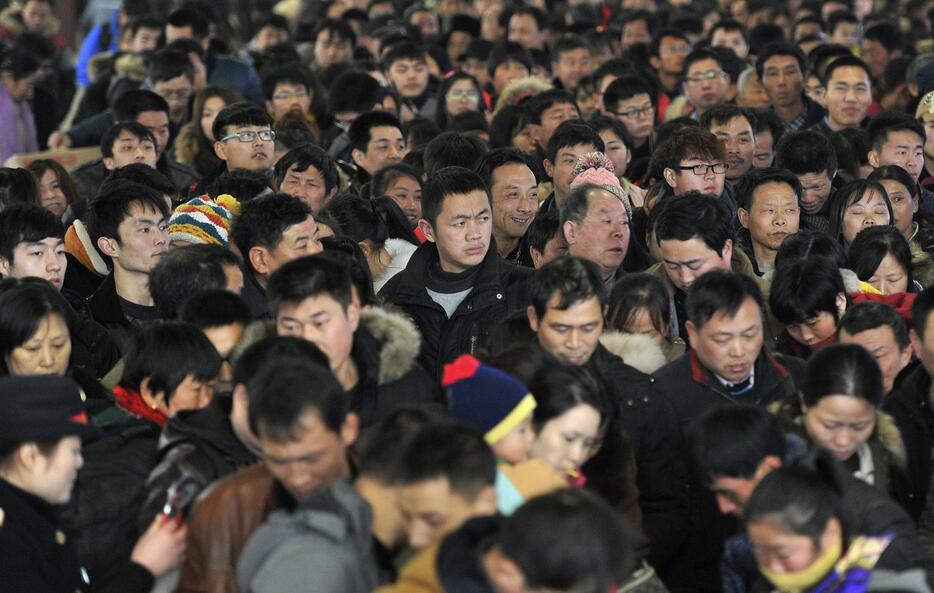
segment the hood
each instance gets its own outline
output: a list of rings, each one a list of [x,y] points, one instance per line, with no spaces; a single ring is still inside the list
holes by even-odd
[[[360,323],[379,343],[379,371],[377,377],[378,384],[382,385],[399,379],[413,368],[420,349],[421,337],[413,322],[407,318],[379,307],[373,307],[361,311]]]
[[[147,66],[142,56],[130,53],[125,53],[115,58],[114,66],[116,77],[123,77],[141,83],[147,78]]]
[[[114,53],[109,52],[101,52],[94,55],[89,58],[87,67],[89,80],[93,82],[103,77],[112,76],[114,69]]]
[[[64,239],[66,252],[70,254],[89,270],[101,276],[106,276],[109,272],[109,267],[95,247],[86,227],[80,220],[75,220],[72,225],[68,228]]]
[[[668,362],[660,346],[651,338],[643,335],[619,332],[605,332],[600,338],[600,343],[609,351],[622,359],[627,364],[646,374],[651,374]]]
[[[182,126],[174,143],[175,159],[179,163],[190,166],[194,162],[200,151],[200,145],[195,122],[190,122]]]
[[[495,106],[494,112],[498,111],[505,106],[513,105],[517,105],[520,100],[532,96],[536,95],[553,88],[551,84],[543,81],[538,78],[529,76],[525,78],[514,80],[507,85],[498,99]]]
[[[255,343],[268,337],[273,337],[277,335],[274,320],[264,319],[251,322],[245,329],[239,341],[231,352],[231,359],[235,361],[251,346]]]

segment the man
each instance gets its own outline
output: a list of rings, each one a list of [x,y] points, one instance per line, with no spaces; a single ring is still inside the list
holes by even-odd
[[[693,284],[687,300],[687,330],[692,350],[659,369],[655,374],[660,392],[668,394],[683,435],[704,411],[714,408],[749,403],[764,407],[796,394],[794,378],[804,364],[774,355],[764,345],[764,303],[761,291],[751,278],[723,269],[706,272]],[[720,591],[719,562],[724,541],[736,531],[736,524],[717,514],[713,498],[693,479],[691,485],[691,517],[684,554],[678,556],[678,576],[668,584],[673,589],[689,588],[704,591]]]
[[[830,63],[826,68],[824,77],[826,90],[825,99],[827,111],[825,118],[811,128],[829,137],[835,131],[846,128],[858,128],[866,117],[872,101],[872,76],[868,66],[861,59],[851,56],[843,56]]]
[[[926,134],[923,123],[905,113],[896,111],[884,111],[879,113],[870,120],[867,130],[870,142],[870,150],[868,154],[868,164],[874,168],[889,165],[897,165],[903,168],[914,178],[919,178],[924,168],[924,146],[926,142]]]
[[[335,78],[328,89],[327,101],[329,108],[334,114],[334,126],[324,131],[324,141],[329,143],[328,155],[340,162],[352,163],[350,141],[348,131],[352,123],[361,113],[383,110],[383,101],[388,93],[375,78],[366,72],[350,70]]]
[[[270,277],[268,287],[270,311],[275,320],[277,334],[304,338],[314,344],[328,357],[330,368],[346,393],[350,409],[358,416],[360,428],[366,428],[382,420],[400,407],[438,402],[432,379],[416,362],[418,335],[411,323],[405,319],[381,309],[361,310],[360,304],[353,299],[350,273],[342,261],[325,254],[298,258],[282,266]]]
[[[889,394],[894,387],[898,376],[911,363],[912,353],[908,332],[903,320],[893,307],[882,303],[869,301],[852,305],[840,320],[837,330],[838,343],[854,343],[865,347],[878,362],[882,375],[883,393]]]
[[[861,56],[871,71],[873,80],[879,83],[883,82],[883,76],[887,67],[891,61],[902,56],[904,48],[904,37],[898,26],[890,22],[878,22],[865,30],[861,44]]]
[[[797,177],[802,187],[802,192],[799,205],[801,209],[800,222],[802,227],[814,230],[825,231],[829,228],[829,220],[826,210],[827,203],[832,191],[838,183],[837,170],[837,157],[832,145],[826,136],[814,130],[804,130],[783,138],[776,156],[776,166],[788,170]]]
[[[613,81],[605,90],[603,96],[603,109],[608,115],[617,119],[623,123],[633,142],[632,153],[632,161],[651,156],[651,138],[655,125],[655,106],[652,87],[640,76],[631,75],[621,77]]]
[[[531,6],[525,6],[513,12],[508,21],[508,41],[517,43],[528,50],[544,50],[549,26],[547,15],[539,8]]]
[[[549,141],[543,163],[546,174],[553,180],[553,192],[542,203],[540,209],[546,211],[555,208],[560,208],[570,190],[570,185],[574,178],[574,169],[580,156],[592,152],[603,152],[605,148],[604,144],[598,133],[584,123],[574,120],[561,125],[555,131]]]
[[[490,50],[487,62],[487,70],[492,86],[492,100],[500,96],[508,84],[514,80],[525,78],[530,75],[533,65],[532,55],[518,43],[507,41],[496,45]]]
[[[681,81],[684,70],[684,60],[691,51],[691,43],[684,33],[670,29],[664,29],[656,35],[649,47],[649,63],[656,73],[661,84],[663,93],[667,95],[668,101],[672,100],[681,93]],[[667,107],[667,103],[664,108],[660,105],[659,110],[662,115]]]
[[[353,29],[347,21],[340,19],[326,18],[321,20],[315,29],[312,37],[314,61],[314,66],[317,72],[320,73],[337,64],[347,63],[351,60],[357,37]]]
[[[760,277],[774,268],[775,259],[779,248],[786,237],[797,233],[800,220],[800,212],[799,201],[803,191],[797,177],[783,169],[756,169],[745,179],[739,195],[743,196],[738,212],[738,219],[743,229],[739,234],[737,243],[749,258],[753,266],[756,275]]]
[[[178,591],[189,593],[208,591],[234,591],[238,564],[250,538],[275,509],[291,510],[302,503],[314,503],[316,495],[326,492],[350,474],[347,453],[358,433],[357,415],[346,411],[343,389],[329,370],[307,358],[289,357],[267,363],[248,383],[250,429],[257,435],[264,463],[241,471],[218,483],[195,507],[189,519],[189,543]],[[304,557],[305,562],[334,562],[334,558],[318,558],[310,554]],[[294,471],[300,463],[305,471]],[[369,568],[361,564],[360,571]]]
[[[632,46],[638,44],[643,44],[647,46],[651,43],[658,27],[658,23],[653,13],[646,10],[632,10],[624,13],[622,20],[622,27],[620,43],[621,49],[627,50]]]
[[[683,61],[684,75],[683,92],[692,110],[689,115],[695,119],[699,119],[705,111],[725,102],[727,98],[727,91],[731,83],[729,75],[725,72],[722,58],[715,51],[705,48],[700,48],[692,51]]]
[[[782,121],[786,134],[806,129],[820,122],[825,114],[825,109],[804,94],[804,74],[807,69],[807,61],[801,50],[791,44],[781,43],[770,43],[759,51],[756,61],[756,71],[767,95],[772,108]]]
[[[628,365],[598,342],[604,327],[605,287],[596,264],[578,257],[564,256],[545,265],[534,275],[530,284],[531,304],[527,310],[530,326],[536,333],[539,346],[548,353],[569,364],[586,367],[603,380],[621,416],[620,429],[626,433],[634,446],[639,503],[643,513],[643,530],[651,543],[649,562],[661,571],[672,561],[681,542],[680,524],[684,507],[683,493],[684,471],[680,458],[673,454],[681,445],[681,438],[668,403],[655,388],[651,378]]]
[[[592,50],[583,38],[573,35],[568,35],[558,39],[552,50],[552,69],[555,79],[556,87],[572,91],[577,88],[578,84],[582,78],[592,73],[593,67],[593,61]]]
[[[530,129],[530,134],[538,149],[543,156],[556,129],[566,121],[580,118],[580,114],[574,99],[568,90],[552,89],[530,97],[524,104],[525,113]]]
[[[631,235],[629,210],[619,196],[602,187],[591,184],[584,184],[572,190],[565,199],[560,208],[560,223],[570,255],[581,257],[597,264],[603,282],[608,286],[614,282],[628,250]]]
[[[769,99],[758,75],[753,67],[746,67],[739,75],[737,79],[735,105],[745,108],[762,109],[770,107]]]
[[[169,215],[168,206],[162,194],[148,187],[122,180],[113,180],[102,185],[101,191],[89,206],[88,232],[100,252],[111,260],[112,270],[88,301],[94,319],[108,330],[121,352],[126,353],[135,330],[142,325],[160,318],[149,290],[149,274],[167,251],[169,243],[165,225]]]
[[[229,235],[242,255],[244,284],[242,294],[256,320],[270,317],[266,297],[266,289],[270,276],[285,263],[302,256],[318,253],[322,250],[318,227],[307,204],[298,198],[281,192],[258,197],[243,204],[240,216],[236,220]]]
[[[782,138],[784,128],[781,121],[775,112],[770,110],[759,109],[754,111],[753,132],[756,140],[753,161],[754,167],[760,169],[773,167],[777,145]]]
[[[862,26],[859,18],[851,11],[844,9],[838,9],[831,13],[826,19],[827,24],[826,31],[829,36],[830,43],[841,45],[851,52],[860,45],[861,32]]]
[[[271,128],[272,122],[269,116],[257,105],[246,102],[238,102],[227,106],[217,115],[212,125],[212,132],[215,139],[213,147],[216,156],[225,162],[227,171],[242,169],[263,172],[269,171],[273,164],[275,132]]]
[[[149,286],[154,304],[163,319],[176,319],[183,305],[198,292],[204,290],[225,290],[237,295],[241,293],[244,283],[240,260],[232,250],[215,244],[198,244],[174,248],[163,257],[150,273]]]
[[[727,157],[727,170],[725,176],[728,181],[735,184],[752,168],[755,151],[755,136],[752,122],[754,118],[749,112],[731,104],[724,104],[713,107],[700,116],[701,125],[715,135],[724,146]]]
[[[352,182],[352,187],[357,188],[368,182],[373,173],[389,165],[400,163],[407,152],[406,142],[401,130],[401,125],[398,119],[390,113],[381,111],[374,111],[361,114],[354,120],[348,131],[353,162],[356,166],[356,173]]]
[[[692,192],[670,200],[656,216],[651,232],[661,261],[649,270],[665,282],[672,300],[672,334],[683,339],[688,340],[686,299],[694,282],[704,274],[714,270],[733,270],[754,277],[751,265],[742,251],[733,248],[733,229],[732,218],[726,205],[711,195]]]
[[[482,157],[476,167],[478,173],[483,180],[491,196],[492,214],[492,235],[496,243],[498,255],[513,263],[527,267],[533,267],[533,258],[530,251],[527,239],[528,230],[538,211],[539,204],[537,180],[524,155],[517,150],[510,148],[500,148],[489,152]]]
[[[114,124],[104,135],[101,142],[101,150],[104,166],[109,172],[132,163],[141,163],[156,169],[156,155],[155,140],[151,132],[141,124],[132,121]]]
[[[663,142],[656,150],[653,158],[662,174],[665,184],[659,195],[659,204],[673,195],[678,196],[691,191],[697,191],[723,198],[730,211],[735,211],[735,199],[732,189],[724,183],[727,169],[725,149],[722,143],[709,131],[700,127],[687,127]]]
[[[525,283],[529,271],[498,258],[492,235],[492,218],[490,196],[482,180],[476,173],[459,167],[449,167],[440,170],[425,182],[422,195],[422,217],[417,226],[428,239],[414,253],[405,269],[390,280],[380,292],[380,296],[401,309],[413,319],[422,336],[420,362],[434,377],[440,377],[444,364],[463,353],[475,353],[482,345],[483,337],[507,314],[524,309],[527,303]]]
[[[308,205],[313,214],[317,214],[338,191],[339,179],[337,168],[331,158],[320,148],[309,144],[290,150],[274,166],[276,186],[279,190],[301,199]]]
[[[315,81],[310,71],[300,64],[291,63],[277,66],[265,71],[262,80],[262,87],[265,100],[266,111],[272,114],[272,120],[277,121],[292,110],[301,112],[306,118],[310,115],[311,104],[315,87]]]
[[[745,61],[749,54],[749,44],[745,27],[737,21],[733,20],[721,20],[710,29],[709,36],[710,47],[726,47],[732,50],[738,58]]]
[[[423,48],[408,41],[403,41],[390,46],[383,51],[380,61],[380,66],[390,85],[396,92],[405,106],[412,110],[413,115],[433,119],[438,107],[438,100],[429,89],[429,74],[427,54]]]

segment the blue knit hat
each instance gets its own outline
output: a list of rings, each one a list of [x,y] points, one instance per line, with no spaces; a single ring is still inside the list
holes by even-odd
[[[483,364],[471,355],[462,355],[451,364],[445,365],[441,386],[447,388],[450,411],[455,419],[482,432],[487,443],[493,446],[523,421],[531,415],[536,406],[535,398],[521,382],[500,370]]]

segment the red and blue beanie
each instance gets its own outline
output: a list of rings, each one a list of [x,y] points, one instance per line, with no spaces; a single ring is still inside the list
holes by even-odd
[[[450,411],[455,419],[484,433],[485,440],[491,446],[498,442],[530,415],[537,405],[533,396],[521,382],[501,370],[482,364],[474,356],[462,355],[451,364],[445,366],[441,385],[447,389]]]

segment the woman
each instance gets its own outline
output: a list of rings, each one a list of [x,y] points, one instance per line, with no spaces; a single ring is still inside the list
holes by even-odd
[[[921,570],[908,570],[903,565],[894,569],[886,565],[885,552],[896,538],[894,533],[854,533],[856,523],[843,500],[844,483],[831,459],[819,454],[812,468],[803,464],[778,468],[764,477],[753,492],[745,507],[746,531],[760,571],[778,591],[804,593],[863,593],[867,591],[896,591],[922,593],[929,590]]]
[[[111,565],[109,578],[90,586],[79,559],[75,537],[65,536],[66,527],[60,517],[62,508],[70,501],[78,472],[83,465],[81,440],[98,434],[88,423],[79,388],[75,383],[59,377],[24,376],[0,378],[0,504],[2,523],[0,531],[0,579],[5,590],[39,593],[71,593],[75,591],[148,592],[153,588],[154,578],[179,565],[184,553],[186,529],[174,521],[155,520],[133,548],[128,560]]]
[[[777,348],[780,353],[806,358],[814,351],[834,342],[837,325],[847,308],[849,301],[839,269],[834,261],[823,257],[805,259],[787,262],[776,268],[769,295],[770,308],[776,320],[786,326]]]
[[[438,92],[441,102],[437,110],[435,120],[439,128],[443,131],[448,130],[452,119],[460,114],[471,111],[483,113],[484,108],[480,86],[474,77],[467,73],[458,71],[443,80]]]
[[[853,240],[858,232],[866,227],[892,224],[894,219],[893,210],[887,194],[883,186],[877,182],[858,180],[849,183],[832,194],[828,204],[829,218],[829,234],[842,244],[846,248]]]
[[[670,305],[668,293],[662,281],[656,276],[645,273],[626,274],[615,284],[608,300],[606,318],[606,332],[600,341],[609,349],[624,359],[626,363],[650,374],[664,364],[683,354],[685,347],[683,340],[670,338]],[[660,348],[661,358],[651,370],[643,367],[641,361],[655,360],[652,344]],[[618,346],[621,337],[629,342],[624,353]],[[651,345],[631,340],[636,336],[651,341]]]
[[[633,209],[644,206],[645,196],[645,191],[631,183],[625,174],[632,158],[632,151],[633,143],[624,125],[617,120],[606,116],[596,115],[589,120],[588,125],[599,134],[605,145],[605,154],[613,163],[616,175]]]
[[[18,154],[35,152],[39,150],[34,116],[29,103],[33,89],[40,76],[41,63],[36,55],[22,48],[14,46],[0,55],[0,130],[5,131],[0,137],[0,164],[5,163],[9,157]]]
[[[198,93],[194,100],[191,120],[182,127],[174,144],[175,158],[179,163],[192,167],[204,178],[211,178],[224,168],[225,163],[215,155],[213,145],[214,141],[212,127],[216,115],[228,105],[242,100],[237,93],[224,87],[208,86]]]
[[[909,244],[894,226],[869,227],[859,232],[848,249],[848,267],[853,270],[861,281],[866,281],[881,293],[887,295],[908,292],[920,292],[923,288],[913,280]]]
[[[372,197],[388,196],[396,203],[403,212],[411,228],[415,228],[421,216],[421,182],[418,172],[410,166],[403,163],[399,163],[382,168],[375,172],[372,178],[370,187]]]
[[[34,176],[38,183],[39,194],[42,206],[60,218],[65,226],[70,225],[76,217],[73,206],[80,199],[77,190],[69,174],[58,161],[51,159],[39,159],[30,163],[27,168]]]

